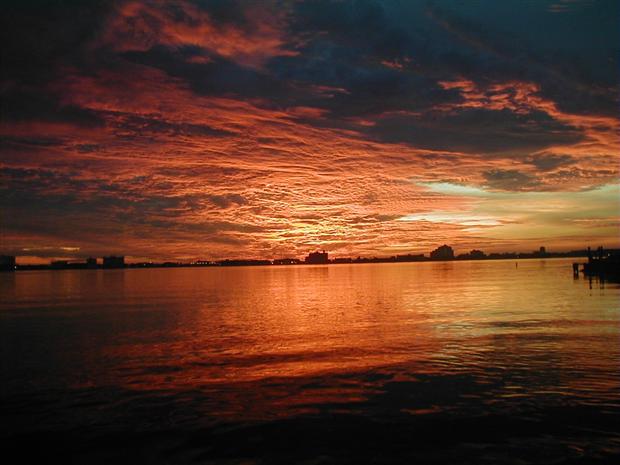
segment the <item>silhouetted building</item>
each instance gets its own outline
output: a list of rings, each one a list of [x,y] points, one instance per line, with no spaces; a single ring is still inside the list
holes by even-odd
[[[54,269],[63,269],[67,268],[69,264],[68,260],[57,260],[55,261],[51,261],[51,267]]]
[[[103,268],[124,268],[125,266],[124,260],[124,256],[109,256],[107,257],[103,257]]]
[[[456,258],[462,260],[479,260],[487,258],[486,254],[483,251],[475,249],[473,250],[472,250],[468,253],[463,254],[459,254]]]
[[[97,264],[97,259],[91,257],[86,259],[86,268],[91,269],[96,269],[98,265]]]
[[[482,259],[486,258],[486,254],[483,251],[475,249],[471,251],[470,250],[469,256],[470,254],[471,259]]]
[[[1,255],[0,258],[0,271],[15,271],[16,267],[16,261],[15,256]]]
[[[305,263],[308,264],[325,264],[329,263],[328,254],[328,253],[323,250],[323,252],[318,252],[320,251],[309,253],[307,257],[305,259]]]
[[[545,247],[541,246],[538,251],[536,251],[532,252],[531,257],[537,258],[543,257],[547,257],[551,254],[548,254]]]
[[[449,246],[444,244],[431,252],[429,257],[433,260],[454,260],[454,253],[453,249]]]

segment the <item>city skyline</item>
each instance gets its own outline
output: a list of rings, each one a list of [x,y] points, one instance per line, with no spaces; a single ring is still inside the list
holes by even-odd
[[[238,257],[298,257],[321,247],[335,256],[386,256],[425,253],[446,242],[458,250],[530,252],[543,244],[556,251],[581,249],[588,245],[619,248],[620,213],[617,23],[620,7],[615,1],[460,2],[322,2],[198,2],[22,2],[7,6],[3,20],[0,131],[0,249],[25,264],[122,253],[135,261]]]
[[[54,259],[44,262],[18,261],[15,256],[0,254],[0,267],[6,271],[38,269],[90,269],[159,267],[212,266],[280,265],[384,263],[443,261],[481,260],[546,258],[591,257],[594,252],[601,257],[609,255],[616,256],[620,249],[606,249],[601,246],[594,249],[590,247],[567,251],[549,250],[544,245],[535,250],[526,252],[518,251],[486,252],[477,248],[467,251],[455,251],[450,245],[444,244],[427,253],[409,254],[400,254],[388,256],[365,256],[353,254],[349,256],[330,256],[329,252],[322,250],[311,251],[303,257],[286,256],[276,257],[259,257],[243,256],[242,252],[235,256],[222,259],[197,258],[186,260],[170,260],[164,261],[150,260],[142,261],[136,260],[130,255],[106,255],[99,257],[74,257],[70,259]]]

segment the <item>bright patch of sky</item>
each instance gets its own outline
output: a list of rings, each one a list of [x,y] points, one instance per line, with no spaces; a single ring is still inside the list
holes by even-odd
[[[482,237],[491,239],[533,240],[546,237],[571,238],[582,236],[586,240],[599,240],[613,245],[613,241],[617,241],[620,223],[620,184],[610,184],[589,190],[567,192],[563,191],[545,192],[519,192],[489,191],[481,188],[444,182],[437,183],[417,183],[433,192],[449,196],[474,199],[470,211],[459,211],[437,210],[412,214],[401,217],[400,221],[425,221],[436,223],[454,224],[464,226],[463,231],[477,233]]]

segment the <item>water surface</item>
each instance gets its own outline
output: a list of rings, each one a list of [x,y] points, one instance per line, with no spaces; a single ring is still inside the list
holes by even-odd
[[[620,452],[620,318],[618,285],[572,278],[571,260],[541,260],[263,267],[37,271],[0,275],[0,355],[3,440],[29,457],[45,457],[50,451],[78,462],[247,463],[398,463],[415,459],[428,463],[602,463],[614,461]],[[33,438],[46,444],[42,449],[28,450]]]

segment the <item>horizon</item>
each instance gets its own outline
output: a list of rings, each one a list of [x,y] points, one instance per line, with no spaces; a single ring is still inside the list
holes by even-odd
[[[211,258],[203,256],[176,258],[172,257],[158,259],[147,257],[140,257],[119,253],[109,253],[98,255],[76,255],[52,257],[15,256],[18,265],[48,265],[53,261],[79,261],[94,258],[100,261],[104,257],[115,256],[124,258],[126,264],[152,263],[163,263],[167,262],[188,264],[201,261],[210,262],[219,262],[227,260],[265,260],[272,261],[282,259],[294,259],[303,260],[309,253],[324,251],[329,254],[330,260],[351,258],[374,259],[387,259],[399,256],[416,255],[422,255],[428,259],[432,250],[405,252],[389,255],[362,255],[353,253],[349,255],[336,255],[328,250],[320,248],[314,248],[301,255],[263,256],[254,256],[239,254],[227,257]],[[438,243],[434,250],[439,246],[448,245],[453,249],[455,258],[460,255],[465,255],[477,250],[489,255],[521,254],[523,255],[539,253],[540,247],[533,250],[498,250],[492,251],[474,247],[469,249],[457,249],[445,243]],[[601,247],[605,250],[620,250],[620,244],[614,247],[588,246],[571,249],[561,249],[543,245],[546,254],[562,254],[574,252],[585,252],[590,248],[594,251]],[[1,251],[0,255],[7,255]]]
[[[3,39],[0,186],[0,248],[23,261],[69,259],[130,251],[134,258],[153,260],[221,259],[242,253],[248,257],[302,256],[309,250],[324,248],[335,256],[385,256],[428,252],[437,246],[437,236],[458,250],[531,251],[546,243],[555,251],[577,250],[585,244],[614,248],[620,247],[620,138],[618,53],[620,3],[612,1],[580,2],[559,1],[466,3],[450,2],[262,2],[259,9],[254,2],[121,2],[22,2],[7,6],[3,21]]]

